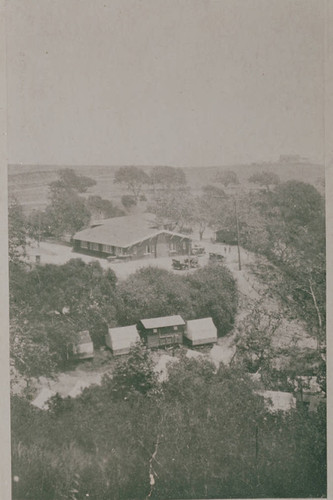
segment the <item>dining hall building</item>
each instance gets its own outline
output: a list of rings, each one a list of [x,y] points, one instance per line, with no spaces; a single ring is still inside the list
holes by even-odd
[[[192,242],[189,236],[161,228],[158,228],[151,214],[139,214],[141,215],[125,216],[102,220],[91,224],[89,228],[80,231],[75,234],[72,239],[74,251],[105,258],[122,260],[146,258],[169,257],[177,255],[189,255],[191,251],[191,246]]]

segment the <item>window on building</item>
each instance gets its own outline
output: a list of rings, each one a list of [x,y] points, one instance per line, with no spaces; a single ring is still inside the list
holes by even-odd
[[[88,249],[88,242],[84,241],[80,241],[82,242],[80,244],[81,248],[86,249]]]
[[[186,250],[187,246],[186,247],[186,243],[184,240],[182,246],[183,246],[183,250]]]
[[[152,246],[148,244],[146,245],[146,249],[145,253],[148,254],[152,253]]]
[[[153,333],[157,333],[157,328],[154,328],[153,331]]]
[[[173,329],[174,331],[178,331],[178,327],[176,326],[174,326]]]
[[[91,243],[91,249],[95,251],[98,251],[99,249],[99,244],[97,243]]]
[[[109,245],[103,245],[102,248],[103,252],[108,253],[112,253],[112,247]]]
[[[176,251],[176,245],[175,241],[170,241],[169,245],[169,249],[172,251]]]

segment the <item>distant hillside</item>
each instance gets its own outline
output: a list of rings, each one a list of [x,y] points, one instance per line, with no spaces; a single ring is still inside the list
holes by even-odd
[[[48,201],[48,185],[57,178],[57,170],[64,168],[74,168],[78,173],[92,177],[96,180],[96,185],[91,188],[86,195],[95,194],[119,203],[124,191],[120,185],[114,184],[113,180],[115,172],[120,166],[90,166],[24,165],[8,165],[8,183],[9,195],[17,198],[27,212],[37,208],[44,208]],[[294,179],[312,184],[324,195],[324,182],[325,172],[323,166],[303,161],[297,162],[289,162],[282,161],[274,163],[254,163],[247,165],[233,165],[205,167],[184,167],[188,183],[192,188],[199,193],[202,186],[211,183],[215,183],[216,174],[220,171],[227,170],[232,170],[236,172],[241,183],[246,184],[249,177],[254,173],[262,171],[270,171],[278,174],[282,182]],[[141,166],[148,173],[153,166]]]
[[[285,182],[292,179],[312,184],[317,187],[319,179],[324,180],[325,176],[325,170],[323,165],[302,162],[294,163],[275,162],[274,163],[255,163],[244,165],[230,165],[218,167],[192,168],[193,167],[186,169],[186,172],[191,172],[191,176],[187,174],[187,177],[191,177],[193,183],[195,179],[198,185],[206,184],[215,180],[216,175],[219,171],[232,170],[237,174],[241,183],[246,183],[250,176],[257,172],[266,171],[273,172],[280,176],[281,182]]]

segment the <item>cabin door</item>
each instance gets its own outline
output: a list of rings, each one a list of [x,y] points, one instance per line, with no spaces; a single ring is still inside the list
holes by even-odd
[[[175,343],[176,343],[176,336],[172,334],[164,337],[162,337],[160,339],[160,345],[164,346],[171,345]]]

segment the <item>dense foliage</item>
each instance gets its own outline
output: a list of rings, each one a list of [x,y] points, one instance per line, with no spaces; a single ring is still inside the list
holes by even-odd
[[[115,292],[116,278],[112,270],[103,271],[98,261],[86,264],[81,259],[73,259],[61,266],[51,265],[39,266],[31,271],[21,266],[10,266],[10,304],[11,326],[11,352],[15,366],[19,372],[32,376],[48,374],[55,365],[61,366],[68,356],[68,350],[76,339],[79,331],[89,329],[96,347],[100,346],[104,341],[107,325],[115,324],[116,308],[116,296]]]
[[[273,172],[268,172],[262,171],[264,172],[258,172],[249,177],[249,182],[259,184],[260,186],[264,186],[268,191],[270,187],[272,185],[278,185],[280,182],[279,176]]]
[[[188,276],[178,276],[169,271],[153,267],[142,268],[117,286],[115,274],[111,269],[104,271],[97,261],[86,264],[80,259],[73,259],[61,266],[48,264],[31,269],[13,263],[10,267],[10,297],[12,358],[18,371],[28,377],[51,374],[57,367],[61,367],[68,357],[70,349],[80,331],[89,330],[96,348],[103,345],[108,326],[136,324],[142,318],[180,314],[186,319],[212,316],[220,335],[227,333],[232,326],[237,304],[237,293],[234,280],[228,270],[222,266],[208,266]]]
[[[319,343],[323,343],[325,338],[326,294],[325,206],[323,197],[313,186],[299,181],[290,181],[277,185],[275,189],[245,193],[241,191],[237,194],[240,235],[240,244],[245,248],[265,256],[272,265],[262,273],[263,280],[271,286],[287,306],[294,310],[298,317],[306,321],[310,333],[318,338]],[[215,209],[215,223],[217,227],[225,227],[235,232],[235,214],[233,197],[228,197]]]
[[[62,189],[52,193],[50,203],[46,208],[41,220],[43,229],[45,233],[59,238],[65,234],[72,236],[78,231],[84,227],[87,226],[90,220],[91,214],[87,207],[86,208],[85,200],[72,190]]]
[[[128,356],[124,359],[118,359],[112,373],[112,378],[105,378],[112,390],[112,397],[117,400],[120,400],[132,398],[139,394],[147,395],[158,390],[158,377],[154,369],[154,364],[149,350],[139,341],[137,344],[132,347]]]
[[[220,335],[224,335],[230,331],[233,325],[235,316],[237,309],[238,298],[236,285],[231,273],[225,266],[211,264],[203,268],[199,269],[194,273],[188,276],[187,281],[193,309],[196,318],[211,316],[217,328]]]
[[[91,214],[91,217],[95,219],[101,219],[108,218],[117,217],[125,215],[124,211],[116,206],[109,200],[104,199],[99,196],[94,195],[87,198],[86,205]]]
[[[121,202],[124,207],[127,211],[129,211],[134,207],[137,205],[137,201],[134,196],[125,194],[121,198]]]
[[[80,195],[87,192],[88,189],[96,184],[95,180],[85,176],[76,174],[74,170],[69,168],[58,170],[58,179],[49,184],[49,203],[44,210],[34,210],[30,215],[26,217],[25,224],[26,233],[32,238],[39,241],[43,237],[50,237],[61,238],[65,235],[73,236],[78,231],[87,226],[92,219],[99,219],[115,217],[125,215],[124,211],[116,206],[109,200],[103,199],[99,196],[95,195],[91,195],[86,198]]]
[[[210,265],[184,277],[178,276],[169,271],[152,267],[142,268],[132,275],[124,282],[119,284],[118,319],[119,323],[123,325],[137,323],[140,319],[154,317],[179,314],[185,319],[191,319],[211,316],[217,328],[220,335],[226,334],[232,327],[237,307],[237,291],[234,279],[226,267],[219,265]]]
[[[157,498],[155,499],[194,498],[318,497],[325,495],[325,412],[320,409],[318,413],[310,414],[295,410],[286,415],[279,413],[269,414],[262,398],[253,391],[253,384],[243,372],[222,368],[217,373],[209,362],[183,359],[169,368],[169,379],[160,385],[146,386],[145,395],[140,391],[127,392],[127,398],[120,398],[122,379],[105,379],[101,387],[87,388],[79,398],[51,404],[49,412],[38,411],[16,396],[12,399],[12,426],[13,474],[20,479],[13,484],[13,499],[43,500],[50,498],[84,499],[88,496],[93,500]],[[146,362],[147,370],[139,370],[150,378],[149,360],[139,356],[138,367]],[[133,359],[121,369],[125,372],[133,373]]]
[[[187,318],[193,314],[192,304],[189,295],[189,289],[184,278],[176,275],[172,272],[154,267],[145,267],[137,271],[118,286],[119,301],[118,320],[121,325],[135,324],[141,319],[146,318],[179,314]]]

